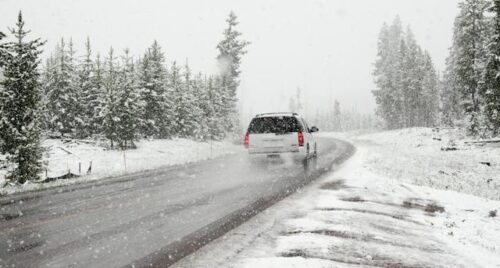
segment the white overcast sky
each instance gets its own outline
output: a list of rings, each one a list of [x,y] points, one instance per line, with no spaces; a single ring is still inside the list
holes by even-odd
[[[227,16],[231,9],[239,16],[239,28],[244,38],[252,43],[243,59],[240,94],[245,114],[271,111],[285,111],[288,107],[288,99],[299,86],[304,93],[308,112],[313,114],[316,109],[325,109],[336,97],[344,108],[357,110],[364,113],[372,112],[375,106],[371,93],[374,86],[371,74],[376,54],[377,35],[384,21],[391,22],[397,14],[405,24],[410,24],[420,45],[430,52],[438,69],[442,71],[451,41],[453,21],[457,11],[458,0],[285,0],[278,1],[260,0],[188,0],[176,1],[154,0],[117,0],[113,1],[95,0],[0,0],[0,30],[4,31],[15,23],[17,12],[22,10],[33,37],[42,37],[48,41],[45,51],[50,52],[61,37],[72,37],[78,49],[82,50],[85,38],[89,35],[94,50],[104,54],[111,45],[118,51],[128,48],[136,55],[140,55],[156,39],[161,44],[169,61],[175,60],[183,64],[188,57],[192,69],[206,73],[216,73],[216,45],[221,38]]]

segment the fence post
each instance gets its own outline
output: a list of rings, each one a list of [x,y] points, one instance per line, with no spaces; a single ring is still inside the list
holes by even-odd
[[[213,157],[213,135],[211,135],[210,144],[210,159],[214,158]]]
[[[92,161],[90,161],[89,167],[87,171],[87,174],[90,174],[92,170]]]
[[[125,173],[127,169],[126,162],[126,156],[125,149],[123,149],[123,153],[124,167]]]

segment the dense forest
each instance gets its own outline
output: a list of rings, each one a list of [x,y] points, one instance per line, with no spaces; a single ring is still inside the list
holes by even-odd
[[[392,129],[396,128],[420,126],[437,126],[464,127],[469,135],[480,137],[498,136],[500,129],[500,0],[466,0],[459,3],[459,13],[454,21],[453,38],[445,68],[441,78],[436,72],[429,54],[421,49],[409,28],[404,31],[400,19],[396,18],[392,24],[383,26],[379,37],[377,58],[374,74],[377,90],[373,91],[377,105],[377,115],[384,119],[386,128]]]
[[[165,138],[179,137],[200,140],[223,139],[240,132],[236,93],[239,83],[241,57],[246,53],[246,47],[249,43],[241,39],[241,34],[236,30],[237,16],[231,12],[227,20],[227,27],[223,32],[221,41],[213,46],[219,51],[216,60],[221,68],[217,74],[194,73],[187,63],[168,62],[160,45],[155,41],[138,58],[131,55],[128,50],[117,52],[111,48],[105,56],[92,52],[91,39],[87,39],[83,53],[76,53],[72,40],[61,39],[42,67],[40,56],[45,43],[41,38],[28,41],[29,30],[25,30],[25,23],[20,11],[16,26],[8,33],[0,32],[0,137],[1,153],[7,155],[7,159],[15,168],[8,176],[22,182],[39,177],[42,165],[40,140],[44,137],[63,137],[80,139],[91,138],[97,139],[106,138],[112,148],[134,148],[134,141],[143,138]]]
[[[138,137],[161,138],[181,137],[201,140],[214,139],[222,139],[238,130],[238,122],[236,90],[238,82],[240,58],[245,52],[246,42],[237,39],[239,34],[234,28],[237,24],[235,14],[231,13],[227,21],[228,27],[224,32],[224,39],[217,46],[219,53],[218,60],[226,62],[229,58],[229,62],[219,74],[209,74],[193,73],[187,62],[181,65],[175,62],[167,64],[165,54],[156,40],[137,60],[126,50],[118,54],[111,47],[106,56],[93,55],[90,40],[87,40],[83,55],[77,55],[73,48],[73,41],[66,42],[62,38],[42,70],[41,87],[44,96],[43,103],[44,128],[54,135],[62,135],[75,138],[85,138],[97,135],[103,135],[110,140],[112,147],[115,143],[120,147],[129,147]]]
[[[378,52],[374,73],[377,90],[373,91],[377,105],[377,115],[384,119],[387,128],[391,129],[418,126],[435,126],[438,122],[439,101],[438,77],[429,53],[419,46],[409,26],[404,30],[400,19],[396,18],[391,25],[384,24],[379,35]]]
[[[442,106],[442,123],[451,126],[464,125],[470,135],[486,137],[498,135],[500,130],[500,34],[500,1],[474,0],[466,0],[459,4],[460,12],[455,20],[452,46],[446,64],[446,69],[444,73],[441,96]]]

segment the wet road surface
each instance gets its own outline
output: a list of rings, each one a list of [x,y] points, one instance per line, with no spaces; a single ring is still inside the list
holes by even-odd
[[[251,163],[245,153],[230,155],[216,159],[185,165],[154,170],[78,185],[10,196],[0,198],[0,267],[115,267],[132,266],[136,267],[153,266],[163,267],[171,264],[233,228],[311,181],[328,172],[335,163],[339,164],[351,156],[354,151],[352,146],[339,140],[323,138],[318,140],[318,158],[310,161],[306,164],[278,159]]]

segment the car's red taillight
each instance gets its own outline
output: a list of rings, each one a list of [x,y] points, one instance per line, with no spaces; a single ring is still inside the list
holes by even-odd
[[[248,131],[245,135],[244,140],[244,144],[245,148],[248,148],[249,146],[249,135]]]
[[[298,142],[299,146],[304,146],[304,136],[302,131],[299,131],[298,134]]]

